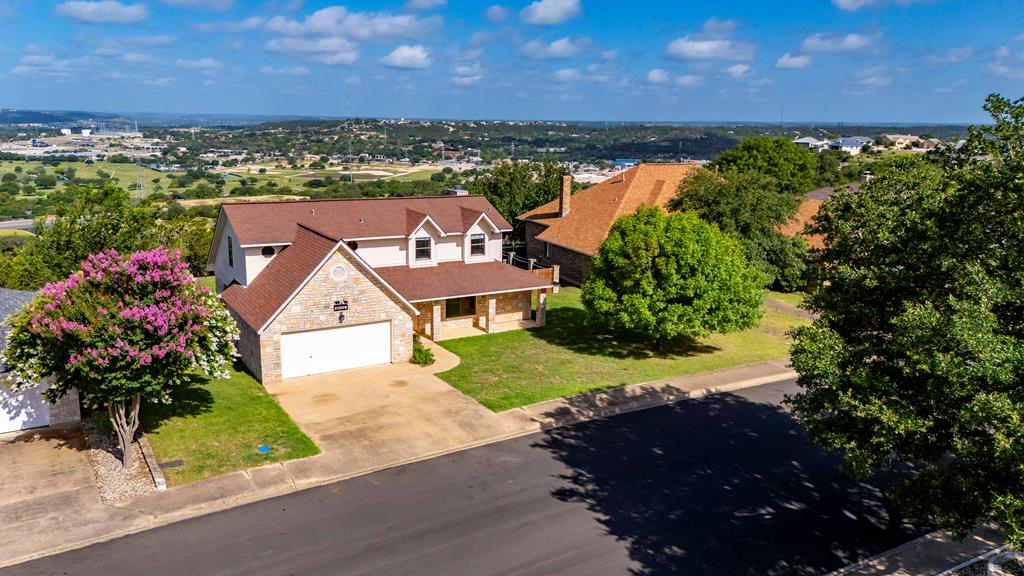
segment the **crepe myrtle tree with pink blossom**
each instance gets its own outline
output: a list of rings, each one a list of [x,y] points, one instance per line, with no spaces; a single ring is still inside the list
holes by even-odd
[[[67,279],[46,285],[30,306],[10,319],[10,330],[3,358],[12,373],[7,384],[17,391],[50,383],[43,397],[53,403],[73,388],[78,390],[83,402],[93,409],[105,408],[116,432],[124,467],[132,465],[130,447],[139,424],[139,413],[142,400],[171,403],[171,393],[189,372],[214,377],[227,377],[232,358],[237,355],[234,345],[239,330],[219,297],[195,281],[178,251],[159,248],[124,256],[111,249],[90,256]]]

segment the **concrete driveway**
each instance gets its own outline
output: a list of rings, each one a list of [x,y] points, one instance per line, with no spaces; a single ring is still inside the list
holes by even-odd
[[[266,387],[304,432],[311,437],[324,453],[316,457],[284,463],[285,468],[296,483],[310,483],[408,461],[503,438],[527,429],[537,429],[537,423],[497,415],[433,375],[453,367],[459,362],[456,356],[429,341],[424,343],[433,348],[437,362],[426,368],[409,364],[388,365],[288,380]]]
[[[104,523],[117,519],[130,520],[133,514],[119,512],[101,503],[81,432],[77,429],[42,429],[0,434],[0,461],[2,465],[0,476],[0,543],[0,557],[12,558],[41,549],[53,548],[64,545],[69,531],[82,531],[87,537],[92,531],[105,532]]]

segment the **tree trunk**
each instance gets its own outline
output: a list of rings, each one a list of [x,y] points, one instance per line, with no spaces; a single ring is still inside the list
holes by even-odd
[[[130,406],[126,406],[126,401],[119,401],[108,404],[108,415],[117,435],[119,448],[122,452],[122,464],[125,469],[132,466],[132,455],[131,446],[139,424],[138,418],[141,398],[138,393],[132,397]]]

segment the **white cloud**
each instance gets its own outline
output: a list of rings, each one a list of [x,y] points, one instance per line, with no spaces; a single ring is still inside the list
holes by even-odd
[[[847,53],[863,51],[872,48],[877,40],[877,37],[857,33],[837,34],[816,33],[804,40],[802,47],[805,52],[840,53]]]
[[[536,59],[561,59],[570,58],[580,53],[590,42],[588,38],[578,38],[564,37],[547,44],[540,40],[532,40],[524,44],[521,49],[522,53],[529,58]]]
[[[876,7],[883,6],[890,3],[894,3],[899,5],[906,6],[916,3],[926,2],[931,0],[832,0],[832,3],[841,10],[846,11],[856,11],[865,7]]]
[[[408,0],[405,5],[407,10],[417,11],[430,10],[444,6],[447,4],[447,0]]]
[[[252,16],[241,20],[233,21],[202,23],[196,26],[199,30],[207,32],[217,31],[234,32],[239,32],[251,30],[258,28],[264,24],[265,19],[258,16]]]
[[[478,62],[457,63],[451,70],[451,82],[458,86],[468,86],[477,84],[483,77],[484,71]]]
[[[691,74],[685,74],[677,77],[674,83],[678,86],[685,88],[691,88],[699,86],[704,83],[704,78],[702,76]]]
[[[951,84],[940,86],[933,88],[933,91],[937,93],[950,93],[955,92],[967,86],[968,83],[966,79],[960,78],[951,83]]]
[[[724,70],[725,73],[734,78],[740,78],[748,74],[751,69],[750,65],[746,64],[735,64],[728,67]]]
[[[341,36],[352,39],[371,41],[385,41],[395,39],[412,39],[421,38],[437,29],[442,21],[439,15],[421,18],[408,14],[395,15],[385,12],[350,12],[343,6],[329,6],[308,16],[301,22],[279,16],[272,17],[265,25],[268,31],[290,36],[318,35],[325,36]]]
[[[264,66],[260,68],[260,73],[267,75],[284,76],[299,77],[308,76],[310,72],[307,68],[303,66],[275,68],[268,66]]]
[[[550,25],[559,24],[579,16],[582,12],[580,0],[536,0],[523,9],[520,14],[521,19],[528,23],[538,25]]]
[[[929,64],[938,65],[959,63],[970,59],[974,54],[974,47],[966,46],[964,47],[956,47],[950,48],[942,52],[931,54],[926,59]]]
[[[855,95],[864,95],[873,93],[882,88],[892,85],[893,77],[886,66],[877,66],[860,71],[846,85],[844,92]]]
[[[1024,79],[1024,68],[1012,66],[999,62],[988,64],[986,68],[992,75],[1004,78],[1015,79],[1017,80]]]
[[[179,59],[175,61],[176,65],[183,68],[195,70],[213,70],[220,69],[223,65],[221,62],[211,57],[204,57],[197,59]]]
[[[664,84],[670,82],[670,75],[664,69],[656,68],[649,71],[646,77],[646,81],[651,84]]]
[[[143,80],[143,84],[153,87],[165,87],[169,85],[176,80],[172,77],[158,77],[160,78],[147,79]]]
[[[422,45],[416,45],[401,45],[397,47],[390,53],[379,61],[384,65],[393,68],[410,69],[424,69],[431,65],[430,51]]]
[[[164,4],[171,6],[191,9],[198,8],[222,11],[231,9],[234,5],[234,0],[159,0]]]
[[[756,46],[750,42],[721,39],[709,39],[703,40],[695,39],[688,36],[671,41],[665,53],[670,57],[682,60],[724,60],[743,61],[753,59],[756,52]]]
[[[11,75],[22,76],[31,76],[61,80],[70,78],[80,71],[87,61],[84,57],[72,59],[66,59],[58,58],[51,54],[37,53],[31,53],[22,57],[10,71]]]
[[[485,15],[486,19],[492,22],[503,22],[509,17],[509,10],[501,5],[496,4],[486,8]]]
[[[557,82],[568,83],[577,82],[583,79],[583,75],[579,70],[574,68],[563,68],[553,73],[552,76]]]
[[[788,52],[778,58],[776,62],[776,67],[782,69],[803,69],[809,67],[813,61],[809,55],[795,54]]]
[[[268,51],[297,55],[316,62],[335,65],[340,64],[352,64],[359,58],[359,51],[354,43],[344,38],[338,37],[329,37],[309,39],[308,38],[277,38],[269,40],[266,45]]]
[[[690,34],[672,41],[666,49],[666,55],[679,60],[709,60],[746,61],[754,59],[758,46],[751,42],[736,39],[732,36],[738,24],[733,20],[721,20],[714,17],[704,22],[700,31],[694,34]]]
[[[60,15],[91,23],[132,23],[144,20],[148,17],[149,13],[145,5],[141,4],[126,4],[113,0],[90,1],[78,0],[74,0],[60,3],[54,11]]]
[[[458,86],[471,86],[476,84],[483,79],[483,75],[477,75],[475,76],[454,76],[450,79],[452,83]]]

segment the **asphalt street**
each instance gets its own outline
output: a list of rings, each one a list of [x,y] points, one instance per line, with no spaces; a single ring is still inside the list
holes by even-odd
[[[813,445],[779,404],[783,393],[796,390],[791,381],[710,397],[544,432],[232,509],[5,569],[0,575],[163,576],[176,575],[499,575],[822,574],[912,539],[921,532],[904,522],[876,486],[856,482],[838,470],[838,459]]]

